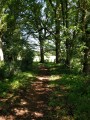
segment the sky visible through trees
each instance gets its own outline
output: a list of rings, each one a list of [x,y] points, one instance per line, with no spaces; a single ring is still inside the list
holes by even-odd
[[[18,56],[22,57],[21,56],[23,49],[31,49],[31,50],[34,54],[35,55],[39,55],[41,59],[40,62],[43,63],[45,62],[44,57],[44,56],[48,56],[52,55],[56,56],[56,63],[60,63],[63,59],[64,63],[63,63],[68,69],[75,67],[73,62],[78,62],[79,60],[79,64],[83,72],[86,73],[90,72],[89,68],[90,64],[90,48],[89,41],[90,37],[89,33],[90,29],[90,25],[89,21],[90,15],[90,4],[89,0],[63,0],[65,1],[59,0],[37,0],[31,1],[33,0],[22,1],[12,0],[7,2],[1,1],[0,4],[1,8],[0,9],[0,16],[1,14],[0,23],[0,38],[1,40],[0,45],[1,43],[0,48],[3,52],[4,56],[4,60],[8,62],[9,58],[14,60],[14,63],[18,57]],[[34,50],[35,47],[35,52]]]
[[[90,0],[0,0],[0,116],[2,120],[2,116],[3,117],[8,120],[8,117],[13,120],[16,119],[27,119],[36,120],[40,118],[42,120],[90,120],[90,58]],[[30,104],[30,99],[32,101]],[[20,109],[20,114],[18,113]],[[25,118],[24,111],[26,115]]]

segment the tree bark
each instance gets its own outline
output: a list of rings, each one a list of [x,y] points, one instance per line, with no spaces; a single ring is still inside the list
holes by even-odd
[[[55,45],[56,49],[55,48],[56,56],[56,63],[59,63],[60,61],[60,40],[61,42],[60,37],[60,11],[61,13],[60,3],[61,1],[60,0],[56,0],[56,4],[54,7],[54,3],[53,5],[52,0],[48,0],[51,6],[54,13],[55,25],[55,36],[54,37],[55,41]]]
[[[84,50],[84,56],[83,69],[83,73],[88,74],[90,73],[90,42],[89,44],[90,40],[90,38],[86,33],[85,40],[84,38],[86,45],[85,43],[86,47]]]
[[[55,36],[56,50],[56,63],[60,63],[60,40],[61,42],[60,37],[60,2],[58,0],[56,1],[56,5],[55,18]]]
[[[71,58],[70,51],[71,44],[69,38],[66,38],[66,67],[70,69],[70,62]],[[66,16],[65,19],[66,17],[66,25],[67,31],[69,26],[68,15],[68,0],[66,0],[65,3]],[[68,34],[67,32],[66,35]]]
[[[59,36],[60,32],[60,28],[59,30],[57,23],[59,22],[56,22],[56,32],[55,37],[56,49],[56,63],[59,63],[60,61],[60,34]]]
[[[40,55],[41,59],[40,62],[43,63],[44,63],[44,40],[43,40],[41,35],[41,31],[39,32],[39,36],[40,48]]]
[[[86,10],[87,12],[87,7],[88,7],[85,1],[82,1],[84,2],[79,4],[84,7],[82,8],[81,6],[82,19],[81,17],[82,22],[82,26],[81,27],[83,32],[82,39],[85,44],[84,54],[83,61],[84,61],[83,64],[83,73],[88,74],[90,71],[90,67],[89,69],[90,65],[90,61],[88,60],[90,60],[89,56],[90,52],[90,38],[87,33],[87,29],[88,25],[87,15]]]

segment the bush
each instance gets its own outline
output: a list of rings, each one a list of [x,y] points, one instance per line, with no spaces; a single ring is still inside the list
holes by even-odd
[[[7,72],[7,67],[5,63],[4,62],[0,62],[0,79],[1,81],[5,79],[8,73]]]
[[[23,50],[21,58],[22,58],[21,63],[21,70],[23,71],[30,70],[32,68],[33,58],[34,55],[32,50],[30,49],[26,49],[24,50]]]
[[[7,63],[3,62],[4,63],[0,63],[0,79],[1,81],[5,79],[6,78],[10,78],[14,75],[15,67],[12,63],[8,63],[7,61]]]

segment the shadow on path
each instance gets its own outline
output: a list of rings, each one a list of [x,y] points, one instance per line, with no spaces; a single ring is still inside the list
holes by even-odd
[[[52,91],[52,88],[49,88],[48,83],[49,76],[49,72],[44,66],[40,66],[40,73],[36,78],[36,80],[32,82],[30,86],[28,84],[28,87],[24,89],[19,89],[19,91],[17,92],[12,96],[7,99],[0,99],[0,101],[4,103],[3,108],[0,108],[0,120],[50,120],[48,114],[49,116],[48,111],[49,113],[50,109],[48,105],[48,100],[49,96]]]

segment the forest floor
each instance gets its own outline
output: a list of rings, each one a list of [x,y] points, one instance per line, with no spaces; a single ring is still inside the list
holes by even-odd
[[[8,97],[4,98],[1,97],[0,100],[0,102],[3,102],[3,104],[1,108],[0,109],[0,120],[49,120],[50,116],[48,116],[48,112],[50,111],[50,107],[48,105],[48,100],[50,99],[48,99],[52,90],[52,88],[48,87],[49,78],[49,76],[50,78],[48,69],[41,65],[38,69],[39,73],[37,75],[31,83],[28,80],[27,87],[23,88],[21,88],[13,94],[11,93],[13,92],[9,93]]]
[[[55,66],[48,67],[44,65],[40,64],[34,71],[36,72],[32,77],[31,73],[25,74],[20,76],[16,78],[17,80],[13,80],[12,79],[10,84],[9,82],[9,85],[11,84],[12,86],[13,87],[12,90],[10,85],[8,88],[8,85],[6,85],[8,93],[7,91],[6,95],[4,91],[4,93],[5,95],[0,97],[0,120],[76,120],[76,118],[78,118],[77,120],[89,120],[90,111],[89,106],[87,109],[87,111],[84,111],[84,115],[80,113],[84,108],[85,107],[87,107],[88,106],[87,96],[85,100],[85,94],[84,97],[83,102],[82,101],[81,99],[82,95],[80,98],[80,100],[79,101],[79,97],[82,93],[80,90],[82,87],[82,80],[80,80],[79,84],[81,84],[79,88],[78,81],[76,81],[77,79],[77,77],[81,79],[79,76],[75,75],[71,75],[61,73],[60,75],[58,72],[58,68],[57,71]],[[81,102],[82,106],[77,107]],[[87,103],[84,107],[84,103],[82,103],[85,102]],[[79,93],[78,95],[78,93],[77,89],[79,89]],[[16,90],[17,86],[19,86],[18,89],[17,88]],[[18,83],[18,79],[19,79],[19,83]],[[20,84],[21,86],[17,85]],[[76,88],[72,87],[75,86]],[[12,81],[13,81],[14,81],[13,84]],[[83,108],[79,108],[82,107],[83,106]]]

